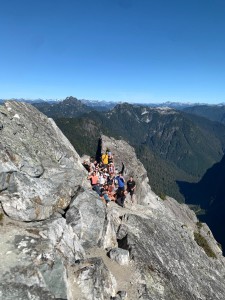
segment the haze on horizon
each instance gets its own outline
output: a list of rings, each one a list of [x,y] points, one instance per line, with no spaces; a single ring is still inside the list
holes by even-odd
[[[186,1],[174,0],[140,0],[74,0],[41,0],[37,1],[23,0],[10,0],[1,2],[0,19],[0,34],[1,38],[0,57],[0,98],[63,99],[72,94],[79,99],[93,99],[111,101],[150,102],[154,103],[167,101],[215,103],[225,102],[225,2],[221,0],[190,0]]]

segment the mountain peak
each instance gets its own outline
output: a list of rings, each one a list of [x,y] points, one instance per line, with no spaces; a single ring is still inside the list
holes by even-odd
[[[90,108],[84,104],[79,100],[74,97],[70,96],[65,99],[65,100],[58,102],[50,103],[52,104],[46,103],[38,103],[34,104],[35,107],[48,116],[54,118],[68,117],[70,118],[78,116],[84,113],[90,112]]]
[[[70,96],[68,97],[66,97],[66,99],[62,101],[62,103],[67,104],[79,104],[77,103],[81,104],[81,101],[76,98],[77,97]]]

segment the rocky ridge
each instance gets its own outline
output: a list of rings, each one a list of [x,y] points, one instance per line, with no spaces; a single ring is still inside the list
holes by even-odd
[[[15,299],[22,300],[31,299],[35,300],[56,299],[82,300],[87,299],[118,299],[187,300],[192,299],[211,300],[223,300],[225,292],[225,262],[220,249],[206,224],[199,223],[194,213],[185,205],[180,205],[174,199],[167,197],[164,201],[153,193],[148,183],[147,173],[143,166],[137,159],[133,148],[123,141],[102,136],[103,146],[110,149],[114,155],[117,169],[120,170],[122,161],[125,165],[125,179],[133,175],[137,185],[135,203],[132,207],[128,196],[125,208],[121,208],[112,202],[107,208],[92,190],[86,179],[87,175],[75,150],[52,121],[28,104],[13,102],[6,102],[5,106],[0,106],[0,200],[2,208],[0,222],[1,239],[0,244],[0,298],[7,300]],[[196,234],[204,238],[211,252],[206,254],[206,249],[197,243]]]

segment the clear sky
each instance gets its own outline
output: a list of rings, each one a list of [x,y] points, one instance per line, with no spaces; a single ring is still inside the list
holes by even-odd
[[[0,98],[58,98],[62,99],[71,95],[81,99],[91,99],[136,102],[153,102],[176,101],[204,102],[213,103],[225,102],[225,0],[0,0]]]

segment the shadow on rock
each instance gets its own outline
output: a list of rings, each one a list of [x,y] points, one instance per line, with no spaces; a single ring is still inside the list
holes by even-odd
[[[198,183],[191,183],[179,181],[177,183],[179,187],[180,191],[184,196],[186,204],[200,205],[202,209],[206,210],[205,214],[199,216],[200,220],[207,223],[210,228],[218,241],[222,244],[222,245],[225,250],[225,243],[224,230],[223,230],[225,223],[225,159],[225,155],[221,161],[215,164],[210,168],[206,172],[202,178]]]

